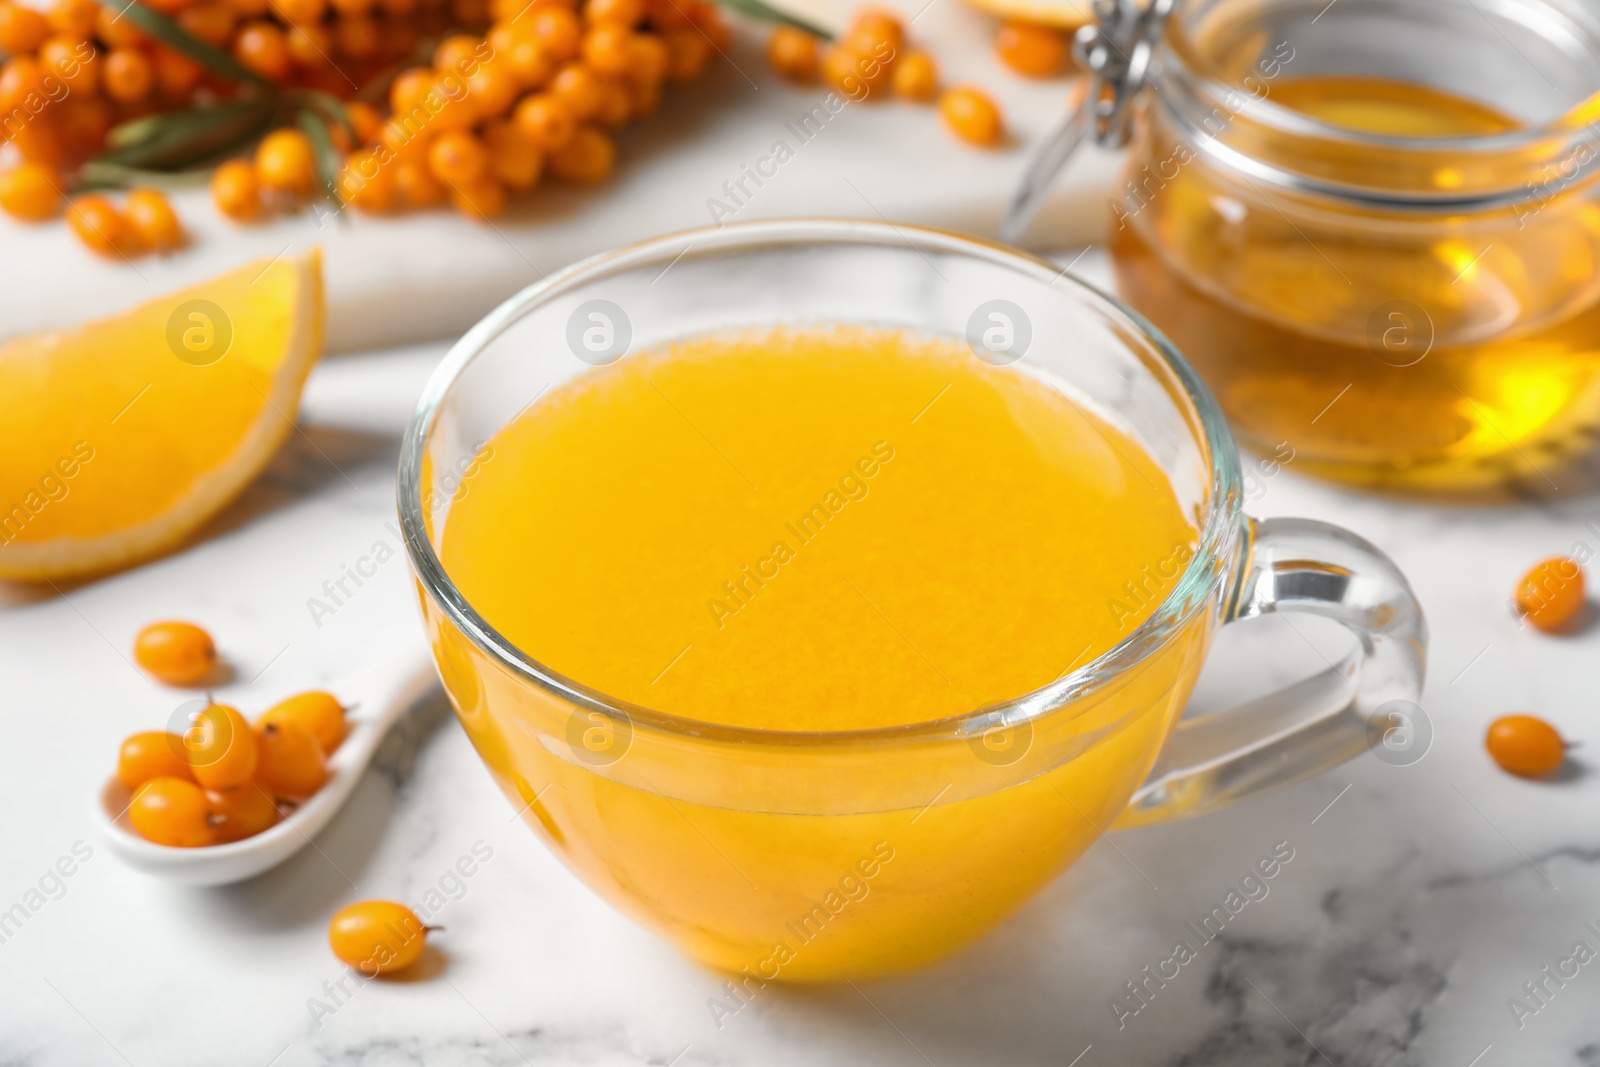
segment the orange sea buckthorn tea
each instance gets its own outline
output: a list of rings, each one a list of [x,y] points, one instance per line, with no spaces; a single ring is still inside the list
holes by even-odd
[[[1386,664],[1352,716],[1317,719],[1318,739],[1269,755],[1237,751],[1239,727],[1185,750],[1207,761],[1196,777],[1177,760],[1129,807],[1180,713],[1230,592],[1261,611],[1279,586],[1250,593],[1236,459],[1209,398],[1133,320],[1048,266],[937,234],[858,223],[776,223],[700,232],[642,245],[637,268],[595,290],[532,289],[469,335],[430,386],[402,462],[402,511],[437,666],[465,729],[513,805],[569,866],[614,904],[753,991],[766,982],[831,980],[903,970],[945,954],[991,927],[1089,847],[1109,825],[1187,815],[1365,750],[1366,716],[1385,697],[1415,698],[1421,641],[1415,607],[1397,574],[1355,539],[1304,523],[1285,536],[1257,528],[1255,553],[1287,576],[1329,550],[1347,572],[1369,575],[1359,616],[1396,628],[1367,645]],[[1004,298],[964,292],[947,280],[993,270],[1010,282]],[[804,301],[805,313],[754,326],[777,299]],[[576,337],[642,337],[600,357]],[[1354,614],[1311,593],[1302,598],[1339,619]]]
[[[843,329],[698,339],[612,364],[547,393],[489,441],[493,456],[449,514],[441,554],[460,591],[503,636],[555,670],[631,703],[710,723],[767,730],[812,731],[889,727],[941,719],[1037,690],[1112,647],[1152,612],[1193,552],[1198,534],[1157,464],[1124,432],[1043,381],[979,361],[964,344],[881,331]],[[683,805],[552,763],[539,769],[562,784],[537,803],[552,812],[552,837],[568,818],[631,840],[619,853],[578,859],[616,886],[648,886],[650,920],[688,935],[698,953],[730,969],[755,968],[783,941],[796,953],[786,976],[893,967],[954,932],[978,928],[1096,838],[1073,804],[1102,826],[1144,769],[1134,751],[1166,730],[1172,701],[1120,741],[1127,751],[1008,793],[918,815],[891,798],[900,782],[883,781],[884,810],[835,817],[824,841],[802,850],[817,816],[740,813],[714,804]],[[977,849],[1001,884],[977,900],[956,871]],[[851,903],[826,939],[812,907],[833,892]],[[755,910],[718,891],[747,889],[746,878],[772,895]],[[616,741],[599,718],[583,730],[601,754]],[[946,932],[923,941],[907,914]],[[760,859],[748,851],[761,842],[787,845]],[[511,756],[498,769],[515,775],[521,765]]]

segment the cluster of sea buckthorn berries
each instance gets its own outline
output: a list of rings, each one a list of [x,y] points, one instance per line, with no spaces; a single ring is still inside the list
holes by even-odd
[[[184,848],[228,843],[250,837],[276,824],[285,809],[315,793],[327,779],[326,761],[345,736],[344,708],[333,695],[309,690],[272,705],[251,724],[235,707],[207,700],[182,735],[164,730],[134,733],[122,743],[117,764],[117,779],[132,792],[127,814],[136,832],[153,843]],[[146,626],[135,639],[135,661],[154,677],[173,685],[198,686],[215,676],[218,666],[215,644],[205,630],[188,622],[166,621]]]
[[[1562,556],[1543,560],[1528,571],[1518,583],[1513,601],[1517,615],[1542,632],[1559,634],[1571,630],[1587,604],[1585,575],[1581,564],[1573,558]],[[1497,764],[1506,771],[1524,777],[1546,777],[1558,771],[1566,760],[1567,744],[1555,728],[1540,718],[1523,713],[1497,718],[1490,726],[1485,739],[1486,749]]]
[[[957,86],[941,92],[936,64],[928,53],[908,47],[903,26],[894,14],[868,7],[857,12],[845,33],[826,51],[817,38],[801,29],[787,25],[776,28],[768,38],[767,61],[780,76],[799,85],[822,80],[839,93],[856,102],[881,98],[886,91],[902,99],[919,103],[938,101],[939,112],[952,132],[963,141],[982,146],[999,144],[1004,135],[1004,122],[999,108],[987,94],[970,85]]]
[[[360,209],[379,212],[451,202],[462,213],[488,218],[500,213],[509,194],[529,189],[547,172],[563,182],[595,183],[609,176],[617,153],[609,132],[655,112],[666,84],[693,81],[728,40],[729,31],[714,6],[701,0],[585,0],[581,8],[572,0],[492,0],[493,23],[484,37],[462,34],[446,38],[435,49],[432,66],[401,71],[389,89],[390,116],[360,133],[362,146],[349,156],[338,183],[341,198]]]
[[[173,19],[193,37],[231,52],[240,63],[281,87],[318,89],[347,100],[417,53],[423,42],[464,27],[432,48],[431,65],[406,67],[387,88],[387,110],[353,99],[344,105],[348,124],[334,124],[331,136],[344,158],[336,193],[355,208],[378,212],[451,203],[470,216],[489,217],[546,173],[564,181],[591,183],[607,178],[616,163],[611,131],[654,112],[666,85],[695,80],[728,42],[729,31],[713,3],[697,0],[138,0]],[[92,0],[56,0],[48,12],[0,0],[0,49],[11,56],[0,69],[0,138],[12,142],[22,163],[0,174],[0,209],[22,220],[44,220],[58,215],[77,167],[103,149],[112,127],[132,119],[238,95],[241,90]],[[210,188],[219,211],[242,222],[317,193],[317,155],[306,133],[286,127],[268,134],[251,159],[233,159],[216,168]],[[141,188],[120,210],[104,195],[79,196],[68,215],[73,229],[90,248],[107,255],[169,249],[182,241],[182,229],[161,193]]]

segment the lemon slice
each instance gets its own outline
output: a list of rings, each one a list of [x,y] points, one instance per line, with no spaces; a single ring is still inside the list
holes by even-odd
[[[1017,20],[1045,24],[1065,30],[1074,30],[1091,20],[1088,0],[965,0],[971,6],[1007,20]]]
[[[42,580],[107,571],[142,561],[175,546],[229,502],[256,476],[292,429],[304,380],[321,351],[324,313],[320,251],[257,263],[116,315],[72,329],[20,337],[0,344],[0,571],[0,578]]]

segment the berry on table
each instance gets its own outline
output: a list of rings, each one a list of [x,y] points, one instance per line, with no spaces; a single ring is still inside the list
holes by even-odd
[[[255,154],[255,168],[257,179],[263,188],[297,199],[306,197],[312,192],[316,178],[315,153],[309,137],[299,129],[284,128],[270,132],[260,143]]]
[[[946,124],[960,139],[979,146],[992,146],[999,142],[1004,132],[1003,122],[999,109],[985,93],[971,86],[959,86],[944,93],[939,102],[940,113]]]
[[[146,625],[136,635],[133,649],[135,661],[143,670],[169,685],[190,686],[201,684],[211,678],[217,668],[218,660],[215,644],[207,631],[193,623],[175,620],[167,620]]]
[[[160,190],[148,187],[140,187],[130,191],[124,203],[124,213],[132,230],[143,247],[161,252],[172,251],[184,242],[184,231],[168,199]]]
[[[262,206],[260,182],[255,169],[248,161],[238,159],[225,161],[216,168],[210,182],[211,195],[218,210],[235,221],[251,221],[260,214]]]
[[[1517,610],[1538,629],[1547,632],[1559,631],[1567,626],[1581,611],[1586,601],[1584,572],[1579,563],[1570,557],[1560,556],[1543,560],[1528,571],[1518,584],[1515,599]]]
[[[369,977],[396,972],[414,964],[424,951],[428,932],[436,928],[427,926],[409,907],[392,901],[370,900],[347,905],[335,914],[329,922],[329,942],[335,957]]]
[[[13,217],[25,221],[41,221],[53,217],[59,212],[62,199],[60,175],[53,168],[37,162],[26,161],[0,173],[0,208]]]
[[[1559,769],[1565,760],[1567,746],[1558,731],[1544,720],[1525,714],[1502,716],[1490,725],[1485,741],[1486,750],[1500,767],[1510,773],[1525,777],[1545,777]]]

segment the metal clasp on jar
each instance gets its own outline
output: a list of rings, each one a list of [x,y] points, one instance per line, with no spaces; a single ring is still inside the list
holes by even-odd
[[[1009,244],[1020,239],[1043,203],[1050,186],[1087,134],[1103,147],[1120,148],[1129,138],[1130,101],[1149,83],[1153,61],[1166,20],[1177,6],[1178,0],[1150,0],[1144,7],[1132,0],[1094,0],[1095,21],[1078,29],[1072,47],[1079,63],[1087,72],[1073,87],[1066,116],[1036,152],[1005,211],[998,235]]]

